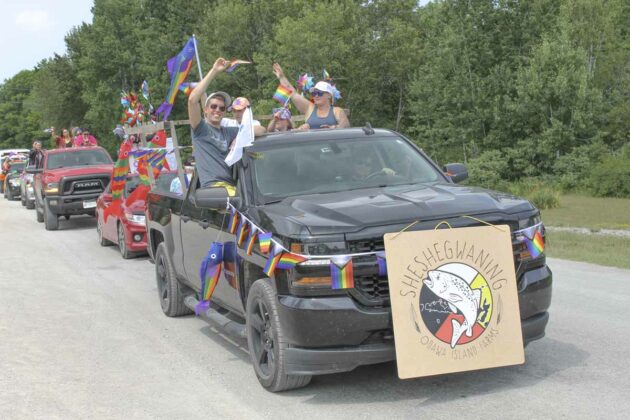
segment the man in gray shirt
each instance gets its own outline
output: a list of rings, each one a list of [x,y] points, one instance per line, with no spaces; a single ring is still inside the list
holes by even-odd
[[[231,170],[225,162],[231,144],[238,133],[238,127],[221,127],[221,120],[224,116],[226,109],[231,103],[231,97],[226,92],[215,92],[209,95],[204,104],[203,109],[205,118],[201,119],[201,101],[210,82],[221,72],[230,66],[224,58],[218,58],[211,69],[203,79],[193,90],[188,99],[188,113],[191,126],[195,160],[199,178],[202,187],[226,187],[230,196],[235,194],[234,182],[231,175]]]

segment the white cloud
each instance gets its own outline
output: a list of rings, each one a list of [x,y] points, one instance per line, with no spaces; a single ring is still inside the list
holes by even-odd
[[[50,29],[52,22],[47,11],[41,10],[25,10],[15,15],[15,22],[16,26],[20,27],[26,30],[35,31],[40,31]]]

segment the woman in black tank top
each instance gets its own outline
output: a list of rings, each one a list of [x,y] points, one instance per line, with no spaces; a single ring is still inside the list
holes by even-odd
[[[312,91],[313,103],[300,95],[296,94],[295,90],[284,74],[280,65],[276,62],[273,66],[274,73],[282,85],[288,88],[292,91],[290,98],[296,107],[306,118],[306,122],[301,128],[311,129],[320,128],[345,128],[350,127],[348,119],[342,108],[333,106],[333,92],[332,87],[328,82],[321,81],[316,84]]]

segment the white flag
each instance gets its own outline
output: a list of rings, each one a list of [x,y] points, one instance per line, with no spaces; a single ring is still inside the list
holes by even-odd
[[[233,146],[225,159],[226,165],[231,166],[237,162],[242,158],[243,148],[253,145],[254,139],[253,118],[250,106],[244,112],[241,123],[239,127],[239,131],[233,143]]]

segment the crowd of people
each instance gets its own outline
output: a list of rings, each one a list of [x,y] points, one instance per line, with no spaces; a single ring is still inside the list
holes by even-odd
[[[211,69],[190,93],[188,100],[188,111],[192,134],[194,153],[198,175],[202,187],[225,187],[230,195],[235,195],[231,170],[225,160],[237,135],[244,111],[252,105],[246,97],[238,97],[233,101],[228,93],[219,90],[206,96],[206,91],[212,81],[229,67],[229,62],[223,58],[218,58]],[[273,72],[283,87],[290,93],[289,98],[297,110],[305,116],[305,123],[298,127],[299,130],[328,128],[345,128],[351,126],[343,109],[334,105],[334,90],[332,85],[324,80],[317,82],[310,91],[312,102],[299,94],[286,77],[281,66],[276,62],[273,66]],[[268,132],[293,130],[290,110],[286,107],[274,109],[272,120],[266,128],[254,119],[253,123],[255,136]],[[231,111],[234,118],[225,118],[226,111]]]

